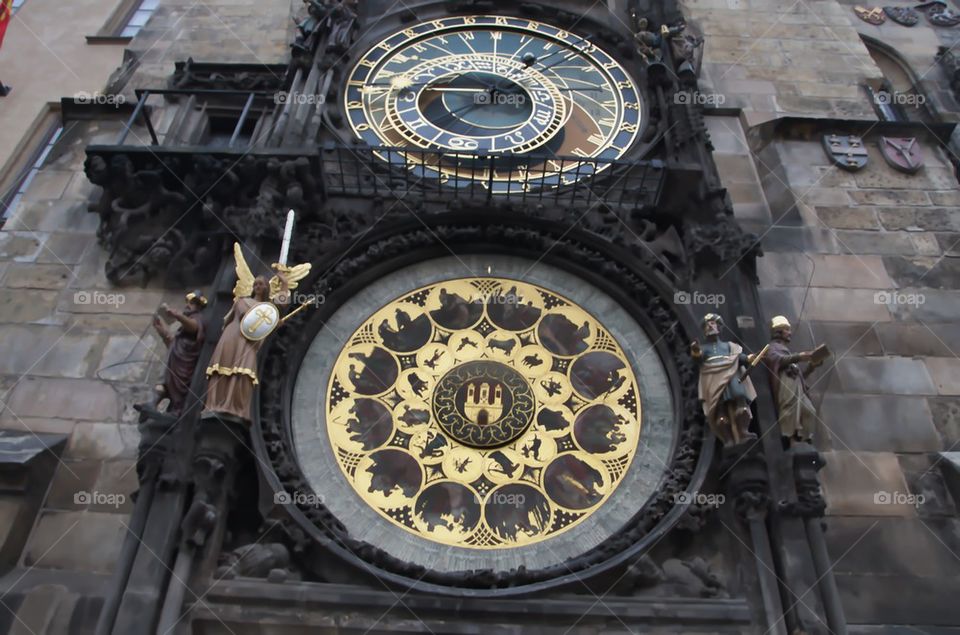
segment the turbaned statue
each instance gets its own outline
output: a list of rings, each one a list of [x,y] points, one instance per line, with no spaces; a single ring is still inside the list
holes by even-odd
[[[811,443],[817,417],[815,406],[809,397],[805,379],[832,354],[823,343],[811,351],[792,353],[789,347],[792,337],[792,328],[787,318],[783,316],[775,316],[771,322],[771,339],[764,362],[769,372],[777,410],[779,428],[782,436],[788,438],[791,443],[799,441]],[[800,368],[800,362],[806,362],[805,368]]]
[[[153,326],[168,348],[163,382],[155,387],[156,395],[152,406],[155,410],[165,397],[168,401],[166,412],[175,415],[179,415],[183,407],[205,338],[203,321],[201,313],[208,301],[198,289],[185,295],[186,305],[182,310],[171,308],[165,303],[161,304],[158,314],[154,316]],[[160,316],[161,314],[172,319],[179,323],[179,329],[173,332]]]

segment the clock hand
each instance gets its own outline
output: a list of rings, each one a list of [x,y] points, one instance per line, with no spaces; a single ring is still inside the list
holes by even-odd
[[[435,87],[427,86],[423,89],[436,92],[463,92],[486,93],[490,92],[490,89],[484,88],[455,87]]]
[[[467,112],[485,104],[473,103],[475,104],[469,104],[454,110],[447,111],[437,118],[441,120],[447,118],[453,118],[458,114]]]
[[[369,87],[388,88],[400,90],[421,86],[429,87],[436,82],[438,86],[446,86],[455,80],[472,71],[464,71],[451,76],[447,76],[436,79],[432,79],[425,82],[420,82],[397,86],[392,82],[375,82],[363,85]],[[480,90],[490,90],[494,86],[485,82],[479,78],[475,78],[476,82],[486,87],[486,89],[477,89]]]
[[[543,63],[543,61],[562,53],[569,52],[568,48],[561,48],[556,51],[545,56],[539,59],[534,59],[532,63],[528,64],[522,69],[514,69],[504,78],[509,81],[513,81],[511,75],[526,69],[537,63]],[[573,54],[566,57],[551,65],[538,69],[541,72],[563,61],[570,59],[581,51],[574,46],[584,42],[589,42],[590,36],[584,36],[568,46],[573,49]],[[499,81],[493,88],[494,90],[501,88]],[[513,60],[516,56],[513,56],[509,59]]]
[[[549,69],[556,65],[574,58],[580,52],[578,49],[574,49],[574,50],[571,54],[552,63],[553,64],[546,65],[538,69],[537,68],[538,72],[542,72]],[[541,62],[544,60],[539,60],[537,61]]]

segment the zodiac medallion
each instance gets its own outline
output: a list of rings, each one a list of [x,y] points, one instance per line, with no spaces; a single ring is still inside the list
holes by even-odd
[[[476,549],[506,548],[540,541],[576,525],[599,508],[614,491],[634,458],[640,434],[641,397],[631,365],[617,341],[596,317],[563,296],[542,287],[509,279],[476,277],[448,280],[409,292],[375,311],[347,340],[335,363],[326,392],[326,427],[335,457],[347,481],[364,502],[402,529],[436,542]]]

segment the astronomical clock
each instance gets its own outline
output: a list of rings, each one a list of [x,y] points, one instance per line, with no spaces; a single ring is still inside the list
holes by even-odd
[[[414,156],[416,165],[409,166],[417,176],[435,175],[453,187],[467,187],[474,178],[493,190],[554,188],[588,178],[605,165],[576,159],[617,159],[632,147],[644,120],[643,97],[633,77],[616,58],[585,36],[538,21],[501,16],[479,15],[448,17],[416,24],[385,37],[361,57],[348,75],[343,104],[351,130],[368,144],[415,148],[429,153],[398,156],[408,163]],[[471,163],[491,155],[504,155],[515,160],[499,162],[495,174],[477,174]],[[535,155],[536,161],[522,160]]]
[[[831,581],[817,515],[824,513],[815,471],[823,464],[812,448],[783,449],[758,356],[768,341],[754,281],[758,238],[739,229],[712,156],[703,100],[696,97],[702,40],[684,20],[678,1],[420,2],[304,0],[286,70],[255,64],[179,61],[169,91],[142,90],[116,145],[90,145],[85,169],[104,194],[96,206],[108,280],[144,284],[153,280],[205,292],[204,337],[170,354],[180,385],[194,375],[179,415],[140,403],[140,491],[111,593],[95,600],[115,632],[195,632],[477,632],[595,632],[816,633]],[[805,598],[783,611],[780,598]]]
[[[349,149],[337,161],[349,163],[362,153],[370,160],[352,177],[388,191],[394,182],[429,183],[434,197],[412,209],[403,202],[383,205],[384,220],[352,250],[313,269],[327,272],[314,289],[326,300],[302,318],[303,328],[281,330],[267,351],[261,398],[262,416],[285,442],[268,444],[268,456],[278,467],[276,487],[291,495],[306,491],[315,503],[290,506],[298,525],[342,558],[397,584],[453,593],[491,588],[502,595],[560,584],[572,573],[618,567],[641,554],[681,515],[672,499],[703,477],[702,431],[692,411],[685,315],[676,311],[661,273],[626,251],[581,239],[575,220],[535,219],[513,206],[519,197],[572,212],[570,191],[594,196],[597,182],[625,179],[624,166],[646,168],[642,139],[649,124],[644,66],[608,37],[541,19],[478,12],[435,17],[374,29],[342,60],[334,129]],[[443,215],[423,211],[446,198],[454,201]],[[591,223],[597,210],[577,211]]]

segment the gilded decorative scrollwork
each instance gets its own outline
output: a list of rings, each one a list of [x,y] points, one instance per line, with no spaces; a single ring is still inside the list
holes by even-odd
[[[337,359],[327,390],[327,429],[338,463],[354,491],[385,518],[411,532],[437,542],[475,549],[507,548],[537,542],[569,529],[600,508],[618,485],[635,455],[640,433],[640,397],[634,371],[619,344],[598,319],[582,307],[546,288],[510,279],[478,277],[449,280],[422,287],[381,307],[352,334]]]

